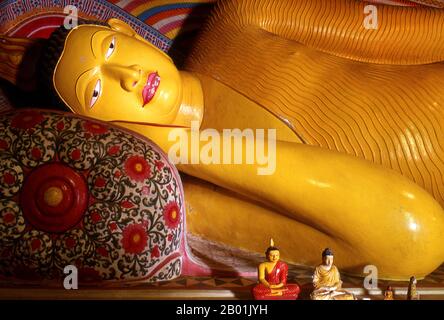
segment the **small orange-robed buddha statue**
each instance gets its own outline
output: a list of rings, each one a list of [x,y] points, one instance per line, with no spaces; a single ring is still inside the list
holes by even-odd
[[[255,300],[293,300],[297,299],[300,289],[297,284],[287,284],[288,266],[286,263],[280,260],[280,252],[278,248],[274,246],[274,242],[271,238],[270,244],[265,253],[267,261],[266,261],[258,265],[258,279],[259,283],[252,289],[253,296]]]
[[[409,284],[407,295],[407,300],[420,300],[419,295],[417,292],[416,286],[417,282],[416,277],[412,276],[410,279]]]
[[[394,300],[394,293],[391,286],[388,286],[384,293],[384,300]]]
[[[349,293],[341,288],[342,286],[342,282],[340,278],[340,274],[337,268],[333,263],[333,251],[327,247],[322,254],[322,264],[316,267],[313,278],[314,291],[312,292],[311,297],[312,300],[355,300],[354,295]]]

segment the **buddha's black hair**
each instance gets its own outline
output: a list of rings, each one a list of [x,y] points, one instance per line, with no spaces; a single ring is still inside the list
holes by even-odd
[[[322,257],[328,256],[332,256],[334,255],[332,250],[330,248],[326,248],[322,253]]]
[[[59,96],[54,87],[53,82],[53,76],[58,61],[63,51],[66,39],[71,29],[67,29],[62,25],[51,33],[50,37],[46,40],[37,66],[38,88],[40,92],[53,107],[67,111],[70,110]],[[78,19],[78,25],[86,25],[84,24],[110,26],[106,23],[101,21],[95,21]]]
[[[271,251],[275,251],[275,250],[279,251],[279,250],[278,248],[274,246],[269,246],[271,247],[268,247],[265,253],[267,258],[268,256]]]

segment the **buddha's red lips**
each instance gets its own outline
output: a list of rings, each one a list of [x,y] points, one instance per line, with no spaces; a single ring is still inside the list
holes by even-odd
[[[144,106],[151,101],[155,94],[157,90],[160,83],[160,77],[157,72],[153,72],[148,75],[148,77],[147,82],[142,91],[143,103]]]

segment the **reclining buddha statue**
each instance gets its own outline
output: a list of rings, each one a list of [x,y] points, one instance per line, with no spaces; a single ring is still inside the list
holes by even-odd
[[[444,81],[444,11],[430,8],[409,8],[378,5],[378,28],[365,29],[365,3],[348,0],[259,0],[228,0],[217,4],[184,66],[184,71],[179,71],[167,55],[139,36],[129,25],[118,19],[110,19],[105,23],[87,22],[69,30],[60,27],[50,37],[39,65],[42,72],[39,81],[47,84],[53,96],[75,113],[101,120],[110,121],[148,137],[169,154],[176,144],[178,135],[191,138],[193,125],[201,130],[214,129],[221,133],[225,129],[276,129],[276,164],[272,174],[257,175],[261,163],[242,164],[203,163],[192,159],[191,152],[181,152],[180,157],[190,160],[177,163],[177,168],[186,175],[183,179],[189,231],[219,242],[261,253],[261,244],[272,235],[289,262],[317,266],[319,250],[334,246],[337,265],[346,273],[362,275],[364,265],[377,265],[380,278],[407,280],[413,274],[421,278],[436,269],[444,260],[444,249],[441,244],[444,236],[444,183],[443,113],[444,93],[441,89]],[[200,152],[207,146],[204,140],[196,147],[190,140],[185,151],[195,148]],[[244,155],[251,137],[245,136],[242,144]],[[223,147],[215,143],[213,151],[224,152]]]

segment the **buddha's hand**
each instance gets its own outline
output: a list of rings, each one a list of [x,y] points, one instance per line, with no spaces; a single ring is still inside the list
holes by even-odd
[[[271,289],[271,293],[272,295],[276,295],[277,296],[282,295],[284,290],[278,289]]]
[[[336,290],[336,288],[334,287],[324,286],[319,288],[316,290],[320,293],[328,293]]]
[[[274,285],[270,285],[270,288],[273,289],[278,289],[283,287],[284,286],[283,283],[281,283]]]

